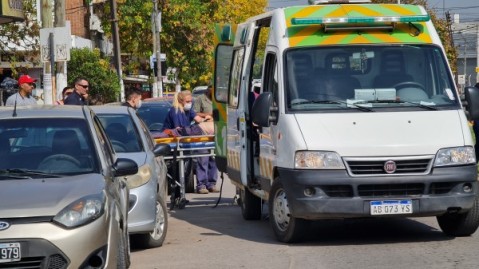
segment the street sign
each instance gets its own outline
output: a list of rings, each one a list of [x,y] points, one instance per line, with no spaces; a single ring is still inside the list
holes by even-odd
[[[476,67],[475,70],[476,73],[479,73],[479,67]]]
[[[48,41],[50,33],[54,34],[53,43],[54,61],[57,62],[66,61],[70,61],[71,37],[71,31],[70,22],[66,21],[65,27],[45,28],[40,29],[40,42],[41,62],[50,62],[50,45]]]
[[[465,85],[466,77],[465,75],[458,75],[458,84],[463,85]]]

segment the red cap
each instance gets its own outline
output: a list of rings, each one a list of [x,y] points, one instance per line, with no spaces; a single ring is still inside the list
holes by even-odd
[[[37,81],[38,80],[31,77],[28,75],[23,75],[19,77],[18,82],[19,85],[25,83],[33,83]]]

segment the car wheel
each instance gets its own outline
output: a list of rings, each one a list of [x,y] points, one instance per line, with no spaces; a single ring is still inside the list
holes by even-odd
[[[270,216],[269,219],[276,237],[279,241],[287,243],[297,242],[302,239],[307,232],[309,221],[302,219],[296,218],[291,215],[289,204],[286,193],[279,179],[277,177],[272,186],[269,197],[269,212]]]
[[[241,208],[243,218],[246,220],[257,220],[261,219],[262,201],[260,198],[254,195],[250,192],[248,188],[244,187],[246,188],[240,190],[240,198],[238,202]]]
[[[438,223],[441,229],[446,235],[459,237],[464,236],[469,236],[475,232],[479,226],[479,198],[476,196],[473,207],[469,211],[465,213],[459,214],[447,214],[437,217]]]
[[[156,211],[156,217],[154,230],[152,232],[145,234],[140,234],[134,235],[134,240],[140,247],[145,248],[153,248],[162,246],[166,236],[167,231],[168,223],[167,211],[166,204],[161,196],[157,194]]]

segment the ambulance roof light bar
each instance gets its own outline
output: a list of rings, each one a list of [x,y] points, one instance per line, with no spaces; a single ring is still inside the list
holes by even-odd
[[[292,25],[307,25],[330,24],[345,24],[364,23],[368,24],[389,23],[401,22],[405,23],[414,22],[425,22],[430,20],[430,15],[411,15],[409,16],[392,16],[370,17],[329,17],[307,18],[292,18],[291,21]]]
[[[308,1],[310,5],[327,4],[346,4],[365,3],[371,3],[371,0],[310,0]]]

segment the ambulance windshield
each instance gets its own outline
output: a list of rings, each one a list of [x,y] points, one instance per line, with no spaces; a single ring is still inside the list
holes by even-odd
[[[361,111],[372,111],[384,109],[457,109],[459,105],[459,100],[445,59],[439,47],[428,45],[404,45],[398,46],[376,46],[320,47],[296,49],[288,51],[285,56],[286,98],[287,109],[291,111],[328,110],[368,108]]]

